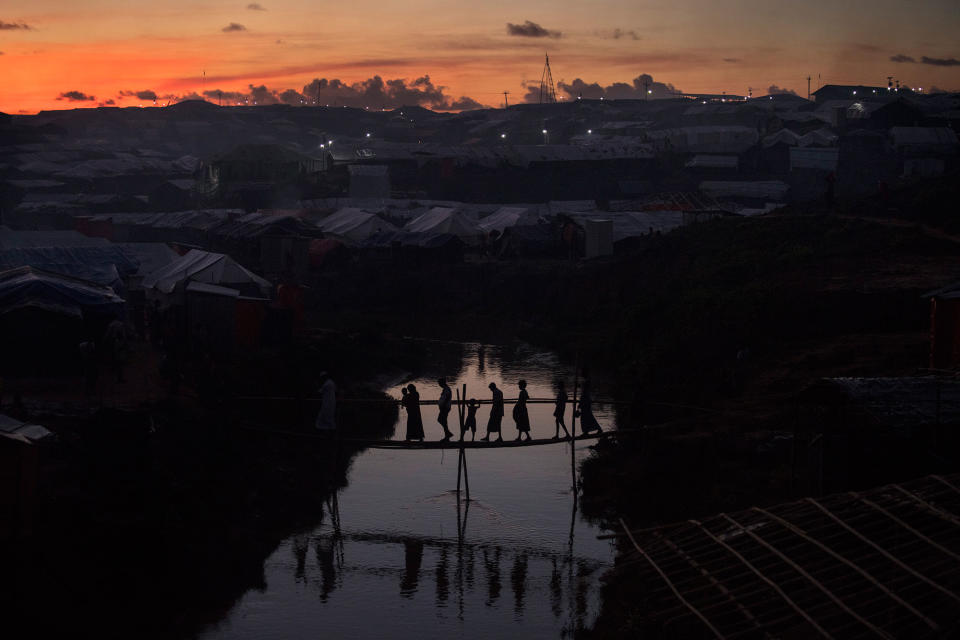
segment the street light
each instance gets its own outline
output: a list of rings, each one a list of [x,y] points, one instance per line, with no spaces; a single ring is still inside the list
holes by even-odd
[[[543,128],[542,133],[544,137],[544,144],[549,144],[549,137],[548,130]]]

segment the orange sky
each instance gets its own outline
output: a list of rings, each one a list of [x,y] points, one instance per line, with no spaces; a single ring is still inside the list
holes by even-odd
[[[511,102],[522,100],[525,82],[539,82],[544,51],[550,52],[554,79],[569,83],[578,78],[603,85],[631,81],[643,72],[683,90],[764,94],[771,84],[806,93],[806,75],[836,83],[885,84],[889,74],[909,85],[960,89],[960,5],[954,0],[847,0],[841,4],[831,0],[677,0],[673,2],[537,0],[525,2],[446,0],[409,0],[405,2],[321,3],[311,0],[264,0],[251,9],[248,2],[168,0],[146,3],[135,0],[34,0],[14,6],[6,0],[0,4],[0,73],[4,80],[0,110],[12,113],[113,103],[126,106],[146,103],[130,93],[151,91],[161,96],[181,96],[206,90],[249,93],[249,85],[266,85],[269,91],[300,90],[314,78],[338,78],[349,84],[375,76],[413,80],[427,74],[449,102],[466,95],[485,105],[502,105],[502,90],[511,91]],[[511,36],[507,23],[521,26]],[[74,99],[57,97],[69,91]]]

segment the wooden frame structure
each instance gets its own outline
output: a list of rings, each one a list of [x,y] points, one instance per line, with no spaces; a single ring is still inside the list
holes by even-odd
[[[644,598],[639,616],[644,631],[669,637],[712,638],[916,638],[939,637],[960,631],[960,476],[935,476],[860,492],[841,493],[819,499],[809,498],[768,508],[757,508],[633,532],[621,521],[630,556],[617,563],[638,572]]]

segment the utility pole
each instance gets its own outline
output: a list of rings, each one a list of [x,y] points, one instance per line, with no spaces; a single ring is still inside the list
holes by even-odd
[[[808,92],[807,99],[809,102],[811,95],[811,76],[807,76]]]
[[[643,96],[645,101],[647,100],[650,93],[649,87],[651,82],[645,78],[644,78],[642,82],[643,92]]]
[[[506,90],[504,92],[503,90],[504,100],[504,109],[508,109],[508,95],[511,91]]]

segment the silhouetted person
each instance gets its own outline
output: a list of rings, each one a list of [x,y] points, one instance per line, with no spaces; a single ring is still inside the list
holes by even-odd
[[[438,423],[443,427],[444,433],[443,440],[449,440],[453,434],[448,427],[448,418],[452,403],[452,393],[450,387],[448,386],[445,378],[439,378],[437,382],[441,389],[441,394],[438,400]]]
[[[475,440],[476,430],[476,414],[480,404],[476,399],[471,398],[467,405],[467,416],[462,429],[460,439],[463,440],[466,432],[471,430],[472,436],[472,440]]]
[[[566,407],[568,400],[568,396],[565,389],[565,384],[563,380],[557,380],[557,393],[555,403],[555,408],[553,415],[555,418],[555,433],[554,440],[559,439],[559,431],[562,427],[566,436],[570,438],[570,434],[564,423]]]
[[[520,441],[524,434],[526,435],[526,440],[530,440],[530,425],[527,407],[527,402],[529,395],[526,389],[527,384],[525,380],[521,379],[518,384],[520,390],[517,401],[513,409],[513,418],[515,422],[518,433],[516,440]]]
[[[601,432],[602,430],[593,413],[592,406],[592,398],[589,379],[584,378],[584,381],[582,394],[579,403],[579,409],[577,415],[580,417],[582,433]]]
[[[336,428],[335,416],[336,410],[336,386],[326,371],[319,373],[319,378],[321,385],[319,389],[320,401],[320,408],[316,420],[316,428],[322,432],[332,434]]]
[[[497,441],[502,441],[501,430],[501,425],[504,412],[504,401],[503,394],[492,381],[487,387],[492,391],[492,404],[487,426],[487,434],[480,440],[489,441],[491,433],[497,433]]]
[[[418,586],[419,572],[422,564],[424,544],[420,541],[414,540],[404,540],[405,554],[405,571],[400,586],[400,591],[401,595],[408,598],[413,596],[416,592]]]
[[[424,433],[419,401],[419,396],[415,386],[411,383],[406,387],[402,402],[407,412],[407,421],[406,440],[417,440],[422,441],[424,438]]]

